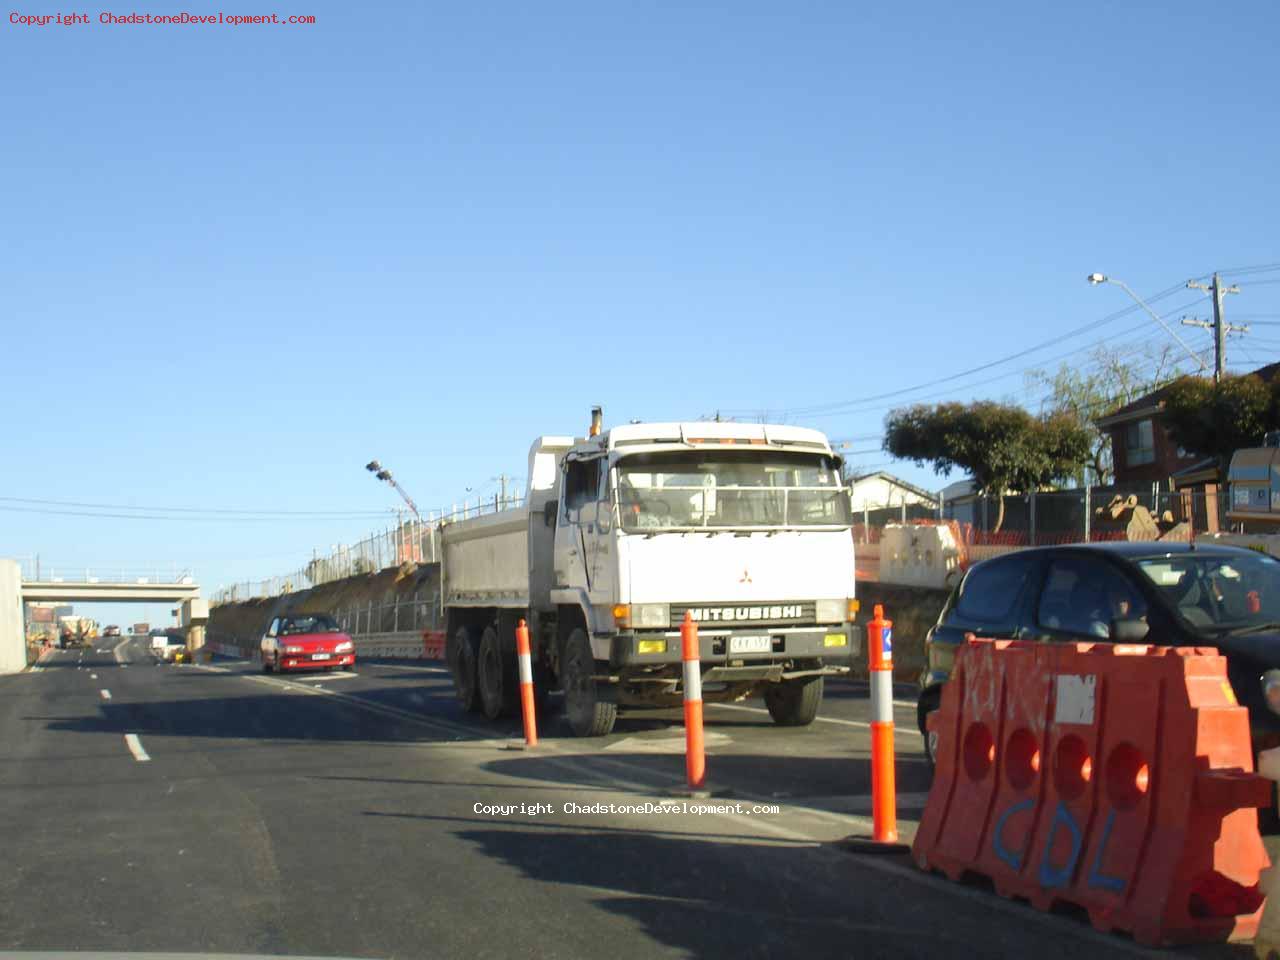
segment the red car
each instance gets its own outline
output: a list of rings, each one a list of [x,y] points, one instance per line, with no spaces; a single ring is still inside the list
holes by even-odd
[[[336,667],[354,668],[355,658],[354,642],[340,627],[333,618],[325,614],[297,614],[278,617],[273,620],[260,646],[264,672],[312,669],[331,670]]]

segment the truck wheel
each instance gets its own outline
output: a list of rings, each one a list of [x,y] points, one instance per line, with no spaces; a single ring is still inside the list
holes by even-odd
[[[611,732],[616,721],[617,707],[616,703],[601,701],[594,676],[594,658],[585,630],[575,627],[566,641],[561,666],[566,715],[575,736],[604,736]]]
[[[453,678],[457,699],[464,711],[473,712],[479,709],[475,642],[470,629],[464,625],[458,627],[454,634],[448,638],[446,645],[446,658]]]
[[[477,679],[482,712],[490,721],[515,714],[518,680],[515,669],[513,651],[505,651],[496,629],[491,625],[484,630],[479,647],[477,670]]]
[[[784,726],[805,726],[811,724],[817,715],[822,701],[824,687],[823,676],[786,680],[771,684],[765,690],[764,699],[770,715],[776,724]]]

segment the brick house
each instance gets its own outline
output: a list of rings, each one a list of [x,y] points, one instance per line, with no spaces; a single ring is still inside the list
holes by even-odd
[[[1095,421],[1096,426],[1111,437],[1113,465],[1116,485],[1157,482],[1166,483],[1173,476],[1201,463],[1203,458],[1195,453],[1184,450],[1170,437],[1164,416],[1164,396],[1168,390],[1167,386],[1145,395]],[[1253,374],[1270,383],[1280,372],[1280,362],[1254,370]]]

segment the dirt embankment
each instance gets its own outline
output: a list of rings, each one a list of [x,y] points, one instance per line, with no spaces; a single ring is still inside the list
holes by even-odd
[[[372,624],[367,618],[361,619],[361,633],[391,633],[395,628],[395,603],[419,602],[431,613],[433,629],[435,612],[438,608],[439,568],[437,564],[405,564],[398,568],[390,568],[371,574],[357,575],[277,597],[218,604],[211,609],[208,636],[211,641],[239,647],[246,655],[256,650],[262,637],[273,618],[288,612],[338,614],[358,607],[365,611],[372,609]]]
[[[916,682],[925,664],[924,643],[926,633],[935,624],[950,591],[858,580],[857,595],[860,602],[859,622],[863,625],[872,618],[875,603],[883,605],[885,618],[893,622],[893,660],[895,681]],[[867,667],[865,650],[854,671],[865,675]]]

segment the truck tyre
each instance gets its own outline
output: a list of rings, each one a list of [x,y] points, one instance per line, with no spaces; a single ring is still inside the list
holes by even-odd
[[[477,682],[482,712],[490,721],[514,714],[517,701],[518,679],[512,651],[505,650],[497,630],[492,624],[484,629],[479,647],[477,667]]]
[[[566,715],[573,733],[579,737],[607,735],[613,730],[617,715],[617,704],[600,700],[597,684],[594,678],[594,657],[585,631],[581,627],[573,629],[566,641],[561,666]]]
[[[446,641],[446,658],[453,678],[457,699],[464,711],[473,712],[479,709],[476,645],[470,629],[464,625],[460,625]]]
[[[817,715],[822,701],[824,685],[822,676],[787,680],[767,685],[764,694],[764,699],[770,715],[776,724],[784,726],[805,726],[811,724]]]

